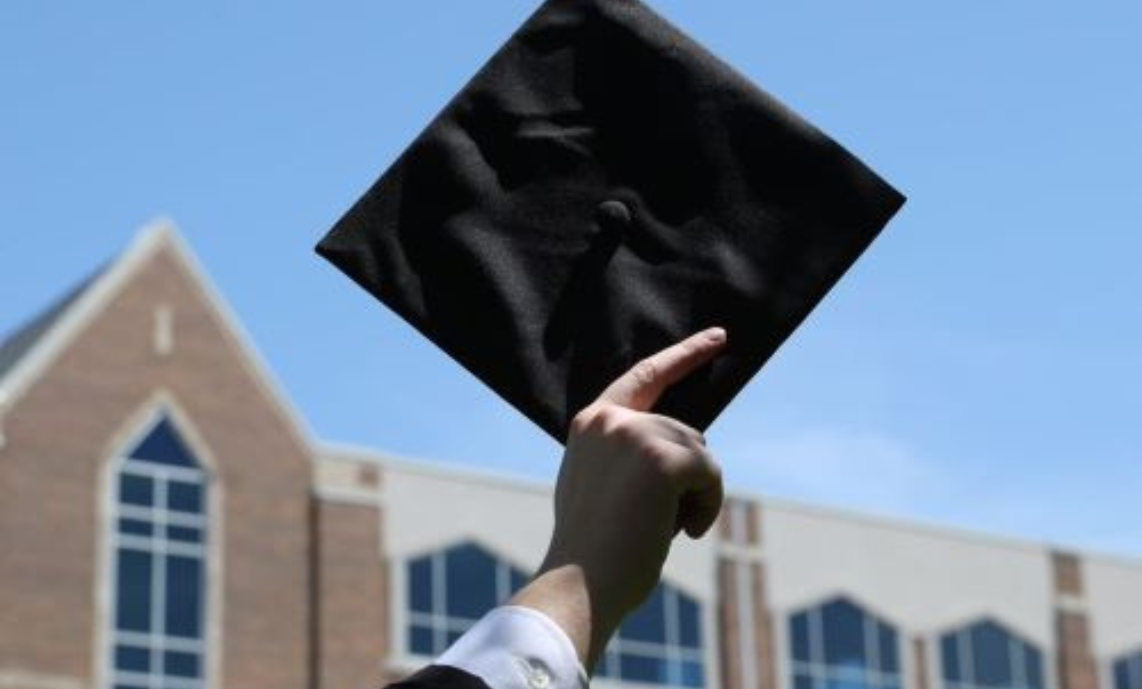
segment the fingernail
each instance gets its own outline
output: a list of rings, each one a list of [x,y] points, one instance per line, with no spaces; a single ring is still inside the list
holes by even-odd
[[[713,344],[720,344],[726,341],[727,337],[727,333],[722,327],[709,328],[704,334],[707,340]]]

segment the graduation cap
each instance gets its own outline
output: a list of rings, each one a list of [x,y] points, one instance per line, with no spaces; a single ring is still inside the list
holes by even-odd
[[[637,0],[549,0],[528,20],[319,243],[318,251],[560,442],[564,440],[572,416],[637,361],[708,326],[723,326],[730,336],[724,354],[665,394],[655,409],[704,430],[819,302],[905,201],[903,197],[844,149],[729,67]]]

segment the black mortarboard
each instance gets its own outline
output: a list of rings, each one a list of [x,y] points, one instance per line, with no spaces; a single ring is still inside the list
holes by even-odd
[[[854,157],[636,0],[548,0],[321,241],[317,250],[558,440],[563,440],[571,417],[637,361],[707,326],[723,326],[729,332],[729,347],[715,362],[670,390],[656,409],[704,430],[831,288],[902,204],[904,198]]]

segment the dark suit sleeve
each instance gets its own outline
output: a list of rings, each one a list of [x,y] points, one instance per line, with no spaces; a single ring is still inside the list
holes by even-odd
[[[396,683],[390,685],[385,689],[490,689],[486,683],[478,677],[462,670],[453,667],[442,665],[429,665],[410,676]]]

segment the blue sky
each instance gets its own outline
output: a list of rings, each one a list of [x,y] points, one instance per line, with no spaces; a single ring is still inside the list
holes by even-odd
[[[652,5],[868,162],[911,197],[904,212],[709,432],[732,488],[1142,556],[1142,219],[1142,78],[1142,5],[1133,0],[977,0],[925,3],[914,0],[720,1],[652,0]],[[373,0],[340,3],[250,2],[151,3],[6,0],[0,7],[0,331],[8,331],[129,242],[138,227],[157,215],[174,219],[319,438],[550,479],[557,468],[559,447],[312,253],[311,247],[536,5],[535,0]]]

